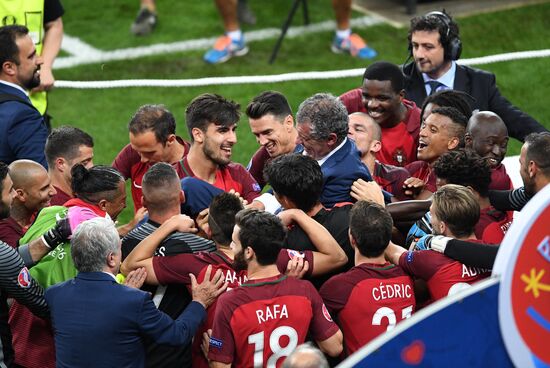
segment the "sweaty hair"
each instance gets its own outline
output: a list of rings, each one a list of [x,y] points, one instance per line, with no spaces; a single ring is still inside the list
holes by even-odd
[[[452,127],[450,127],[453,131],[453,135],[459,138],[460,142],[457,148],[463,148],[465,145],[464,138],[468,121],[468,119],[457,109],[453,107],[439,107],[433,110],[432,109],[432,114],[438,114],[446,117],[450,119],[453,123]]]
[[[404,77],[401,69],[396,65],[392,63],[384,61],[378,61],[368,66],[365,71],[363,76],[363,80],[390,81],[391,82],[392,90],[396,93],[401,92],[404,88]]]
[[[432,95],[428,96],[424,101],[421,111],[421,118],[423,117],[425,112],[426,108],[430,103],[439,107],[452,107],[458,110],[462,114],[469,120],[472,114],[472,108],[468,102],[468,100],[474,102],[475,100],[472,96],[467,93],[462,91],[452,90],[443,90],[437,92]]]
[[[142,105],[136,112],[129,123],[128,128],[133,135],[137,135],[152,131],[155,135],[156,140],[164,145],[168,139],[169,136],[176,133],[176,125],[174,116],[170,111],[166,109],[164,105]]]
[[[210,124],[214,124],[218,126],[228,127],[232,125],[237,124],[240,118],[240,105],[217,94],[205,93],[194,98],[188,106],[186,110],[186,121],[190,138],[193,142],[192,128],[197,128],[205,132]]]
[[[445,57],[448,57],[449,44],[451,39],[459,37],[459,29],[458,24],[454,21],[450,15],[443,11],[449,20],[449,28],[440,15],[430,14],[430,13],[420,16],[415,17],[411,19],[408,34],[409,45],[411,45],[413,33],[419,31],[437,31],[440,36],[440,42],[445,50]]]
[[[124,177],[115,169],[109,166],[96,166],[86,169],[82,164],[78,164],[72,167],[71,173],[72,177],[71,184],[71,188],[76,197],[90,203],[98,203],[102,198],[112,202],[119,194],[119,183],[124,181]]]
[[[9,172],[9,166],[5,164],[6,163],[0,161],[0,194],[3,190],[3,183]]]
[[[323,93],[318,93],[302,102],[299,107],[296,117],[297,124],[311,123],[311,137],[316,140],[327,141],[331,133],[335,133],[337,137],[337,144],[341,143],[347,135],[348,131],[348,124],[349,120],[346,108],[340,100],[331,94]]]
[[[176,206],[180,206],[180,190],[181,192],[180,180],[175,170],[170,164],[159,162],[150,167],[143,177],[142,184],[143,195],[149,212],[157,214],[162,214]]]
[[[459,185],[449,184],[440,188],[433,194],[432,201],[432,207],[433,211],[439,220],[445,223],[454,236],[458,238],[469,236],[474,232],[474,228],[479,220],[480,214],[480,207],[472,192],[467,188]]]
[[[255,119],[259,119],[266,115],[271,114],[279,120],[283,120],[287,115],[292,115],[292,111],[288,102],[284,95],[276,91],[266,91],[253,98],[247,107],[246,114],[249,118]]]
[[[232,194],[224,192],[214,197],[211,202],[209,208],[208,224],[212,233],[211,236],[214,241],[218,244],[228,246],[231,242],[232,234],[235,223],[235,215],[244,208],[239,198]]]
[[[56,158],[61,157],[68,161],[75,159],[78,155],[80,146],[84,146],[92,148],[94,147],[93,138],[87,133],[78,128],[70,126],[62,126],[52,130],[47,139],[45,147],[45,154],[49,167],[54,167]]]
[[[107,264],[107,257],[111,254],[119,254],[121,250],[119,245],[120,239],[114,223],[110,219],[97,217],[83,222],[77,226],[71,240],[71,255],[76,268],[80,272],[101,272]]]
[[[458,149],[446,153],[440,156],[434,163],[434,170],[437,177],[445,180],[450,184],[454,184],[471,187],[483,197],[487,197],[490,183],[491,183],[491,170],[487,161],[472,150],[464,149]]]
[[[236,218],[236,224],[240,229],[239,238],[243,250],[250,246],[254,250],[258,264],[263,266],[275,264],[285,236],[285,230],[281,221],[278,217],[270,213],[253,209],[244,209],[237,213]]]
[[[550,132],[541,132],[539,133],[531,133],[525,137],[525,143],[527,144],[526,157],[526,162],[534,161],[545,176],[550,177]]]
[[[264,173],[266,179],[270,184],[275,193],[286,197],[294,203],[298,209],[308,212],[319,200],[323,187],[323,175],[320,167],[316,160],[308,156],[297,154],[287,154],[276,158],[265,168]]]
[[[358,249],[361,255],[372,258],[377,257],[383,254],[391,239],[393,224],[392,218],[385,208],[373,202],[367,201],[359,201],[353,205],[350,214],[350,223],[349,227],[351,234],[355,240]]]
[[[27,27],[19,25],[11,25],[7,26],[0,27],[0,65],[2,65],[6,62],[13,62],[17,65],[21,64],[20,63],[19,56],[19,49],[16,43],[17,38],[27,35],[29,31]]]

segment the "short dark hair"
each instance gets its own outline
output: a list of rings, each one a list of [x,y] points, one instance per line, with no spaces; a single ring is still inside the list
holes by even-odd
[[[9,166],[3,162],[0,161],[0,194],[3,190],[3,182],[4,180],[7,176],[9,172]]]
[[[232,234],[235,223],[235,217],[237,213],[243,209],[243,205],[238,197],[232,194],[224,192],[214,197],[210,203],[209,210],[208,222],[211,232],[211,237],[217,244],[228,245],[231,243]]]
[[[456,109],[461,113],[469,120],[472,115],[472,108],[468,101],[474,102],[475,100],[472,96],[467,93],[462,91],[452,90],[443,90],[437,92],[432,95],[428,96],[424,101],[422,105],[421,112],[421,120],[423,116],[426,109],[427,105],[431,103],[440,107],[452,107]]]
[[[47,139],[45,146],[45,154],[49,167],[55,167],[55,160],[59,157],[61,157],[68,161],[72,160],[78,156],[80,146],[84,146],[93,148],[94,146],[93,138],[87,133],[78,128],[70,126],[62,126],[52,130]]]
[[[364,72],[363,79],[382,81],[390,81],[392,88],[395,93],[401,92],[404,88],[404,76],[401,68],[394,64],[389,62],[383,61],[378,61],[368,66]]]
[[[259,119],[266,115],[271,114],[281,121],[289,115],[292,115],[292,111],[287,99],[282,93],[275,91],[265,91],[254,97],[247,107],[246,114],[249,118],[255,119]]]
[[[453,107],[439,107],[433,110],[432,109],[432,114],[438,114],[444,116],[448,118],[453,122],[454,128],[454,134],[459,137],[460,141],[458,148],[463,148],[465,145],[464,138],[468,121],[468,119],[457,109]]]
[[[531,133],[525,137],[525,144],[527,144],[526,155],[526,161],[534,161],[537,165],[544,175],[550,177],[550,132],[541,132],[537,133]]]
[[[19,55],[19,49],[16,42],[18,38],[26,35],[30,32],[27,27],[20,25],[9,25],[7,26],[0,27],[0,66],[7,62],[13,62],[18,65],[20,64]]]
[[[191,101],[186,110],[186,121],[190,138],[193,142],[192,128],[197,128],[204,132],[208,129],[208,125],[213,124],[226,127],[237,124],[240,118],[240,105],[217,94],[206,93],[198,96]]]
[[[350,223],[349,227],[351,235],[355,239],[356,245],[361,255],[372,258],[377,257],[383,254],[391,239],[392,234],[393,222],[392,218],[385,208],[373,202],[367,201],[359,201],[353,205],[350,214]]]
[[[439,220],[445,223],[454,236],[459,238],[471,235],[474,231],[475,226],[479,220],[480,214],[480,206],[469,189],[459,185],[452,184],[448,184],[438,189],[433,195],[432,200],[432,205],[433,211]]]
[[[487,197],[491,180],[491,170],[488,162],[472,150],[466,149],[458,149],[443,154],[434,162],[434,170],[437,177],[441,179],[445,179],[449,184],[456,184],[471,187],[483,197]]]
[[[179,192],[175,188],[181,188],[180,181],[175,169],[169,163],[159,162],[149,168],[143,177],[142,183],[143,195],[147,200],[147,207],[148,211],[159,213],[163,213],[167,210],[171,209],[174,204],[179,198]]]
[[[76,197],[91,203],[98,203],[101,199],[106,199],[110,201],[114,200],[119,194],[119,183],[124,181],[124,177],[115,169],[109,166],[94,166],[87,170],[82,164],[78,164],[72,167],[71,173],[72,177],[71,184],[71,188]]]
[[[451,40],[459,38],[459,27],[452,17],[443,10],[442,12],[431,12],[424,15],[415,17],[411,19],[408,34],[409,46],[412,52],[412,33],[419,31],[437,31],[440,36],[440,42],[445,51],[444,56],[446,60],[450,59]],[[449,22],[445,21],[443,17],[446,17]]]
[[[176,134],[176,123],[173,114],[163,105],[152,105],[148,104],[142,106],[137,110],[128,125],[128,129],[133,135],[137,135],[152,131],[155,135],[158,142],[164,145],[168,139],[169,135]]]
[[[308,156],[294,153],[280,156],[274,159],[264,170],[265,177],[276,194],[285,196],[293,202],[297,207],[307,213],[314,205],[318,203],[323,189],[323,175],[320,167],[316,160]]]
[[[253,209],[245,209],[238,212],[236,216],[236,224],[240,229],[239,237],[243,250],[247,247],[251,247],[254,250],[258,264],[263,266],[275,264],[280,251],[282,247],[285,236],[285,229],[280,219],[276,216],[270,213]]]

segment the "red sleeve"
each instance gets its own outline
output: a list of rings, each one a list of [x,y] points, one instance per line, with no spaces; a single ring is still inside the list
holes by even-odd
[[[229,309],[227,302],[228,298],[233,294],[234,290],[231,290],[219,296],[217,300],[217,304],[212,329],[212,333],[209,346],[208,359],[214,361],[220,362],[228,364],[233,362],[234,358],[235,344],[231,326],[231,312]]]
[[[314,255],[312,251],[308,250],[301,251],[290,249],[285,248],[280,251],[276,262],[278,269],[281,274],[285,274],[287,267],[289,261],[295,257],[300,257],[309,263],[309,268],[304,277],[307,278],[311,277],[313,271],[314,263]]]
[[[24,233],[22,228],[10,217],[7,218],[0,221],[0,241],[4,242],[14,248],[16,248],[18,243],[19,239],[23,237]]]
[[[347,290],[343,290],[343,286],[347,284],[345,279],[343,277],[344,274],[334,276],[324,283],[319,292],[326,306],[331,314],[336,315],[344,308],[349,298],[349,293]]]
[[[262,188],[267,184],[264,178],[263,173],[265,166],[270,157],[267,151],[263,145],[255,153],[252,157],[247,167],[247,169],[251,175],[257,182],[260,186]]]
[[[119,153],[116,157],[111,166],[116,169],[127,179],[131,177],[131,169],[133,165],[141,160],[139,154],[132,148],[130,144],[127,144]]]
[[[179,254],[172,256],[161,256],[153,257],[153,268],[156,276],[160,284],[164,285],[169,284],[181,284],[190,285],[189,273],[193,274],[197,277],[202,269],[205,267],[205,263],[195,254],[187,254]]]
[[[367,112],[363,104],[362,99],[362,93],[360,88],[356,88],[345,93],[339,96],[339,98],[346,108],[349,114],[356,112],[362,112],[366,113]]]
[[[438,271],[439,267],[435,262],[440,254],[430,250],[423,250],[419,251],[409,251],[402,254],[399,259],[399,264],[405,271],[411,275],[422,279],[426,281],[430,280],[433,275]]]
[[[234,168],[236,168],[237,175],[236,175],[235,179],[241,183],[242,187],[242,191],[241,196],[250,203],[261,194],[261,189],[259,185],[249,172],[240,164],[234,164]]]
[[[339,328],[333,320],[321,297],[313,285],[309,285],[310,291],[309,299],[311,303],[313,316],[309,330],[313,339],[316,341],[323,341],[329,338],[338,332]]]

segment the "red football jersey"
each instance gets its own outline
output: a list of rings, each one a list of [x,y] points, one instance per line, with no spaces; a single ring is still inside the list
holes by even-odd
[[[512,215],[507,212],[503,212],[496,210],[494,207],[490,206],[480,211],[480,218],[475,227],[475,234],[478,239],[485,243],[495,244],[499,244],[502,240],[513,219]]]
[[[508,174],[507,174],[505,166],[501,164],[495,168],[491,169],[491,182],[489,186],[489,190],[513,190],[513,184]]]
[[[287,356],[300,344],[305,342],[308,330],[314,340],[323,341],[337,333],[338,327],[332,320],[318,293],[309,281],[278,275],[273,277],[248,281],[240,287],[219,297],[209,349],[209,359],[240,367],[280,367]]]
[[[427,286],[433,301],[438,300],[448,295],[451,295],[476,282],[489,276],[491,271],[473,267],[469,267],[442,254],[431,250],[421,250],[419,251],[411,251],[403,253],[399,260],[399,264],[406,272],[427,282]]]
[[[388,263],[381,265],[363,263],[344,273],[334,276],[324,284],[320,291],[321,296],[331,314],[335,316],[344,336],[346,355],[350,355],[379,335],[394,328],[396,323],[411,316],[416,306],[413,281],[400,267]]]
[[[417,157],[417,153],[418,137],[411,136],[407,130],[407,126],[402,121],[393,127],[381,129],[382,139],[381,138],[382,148],[376,155],[377,159],[382,163],[402,167],[409,163],[416,161]]]
[[[427,162],[419,160],[411,163],[405,167],[412,177],[417,177],[425,182],[424,189],[425,189],[433,193],[437,191],[436,182],[436,178],[434,170],[430,166]]]

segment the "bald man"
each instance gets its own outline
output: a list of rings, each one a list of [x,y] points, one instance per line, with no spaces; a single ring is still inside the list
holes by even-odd
[[[43,208],[49,206],[52,196],[56,194],[56,191],[52,185],[47,171],[42,165],[30,160],[19,160],[12,162],[9,166],[10,176],[13,182],[13,187],[15,194],[12,203],[9,217],[0,221],[0,239],[11,246],[16,247],[18,241],[24,234],[28,228],[32,223],[37,212]]]
[[[361,153],[361,160],[368,168],[375,181],[385,190],[393,194],[397,199],[402,200],[409,199],[403,192],[403,183],[409,176],[408,171],[403,168],[391,165],[381,163],[376,158],[377,153],[382,149],[382,144],[381,140],[382,134],[380,125],[375,122],[368,114],[361,112],[357,112],[349,115],[349,123],[348,138],[354,140],[357,148]]]
[[[513,187],[511,180],[506,171],[505,167],[502,163],[507,151],[507,147],[509,139],[507,127],[501,118],[496,114],[490,111],[479,111],[471,116],[466,129],[465,142],[466,147],[473,150],[479,155],[487,160],[492,170],[490,190],[511,190]]]

